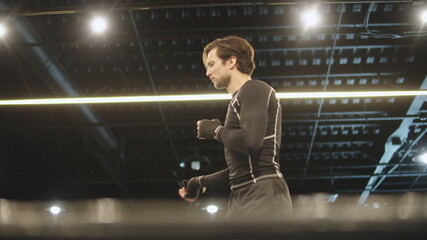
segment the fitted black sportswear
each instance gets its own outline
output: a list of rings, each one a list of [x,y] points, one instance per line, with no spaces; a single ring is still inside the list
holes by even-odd
[[[226,183],[230,184],[232,188],[241,186],[265,178],[283,178],[280,170],[279,159],[279,155],[281,139],[281,126],[282,112],[279,100],[276,96],[274,89],[264,82],[257,80],[249,80],[234,94],[229,104],[226,119],[223,127],[215,127],[216,131],[214,138],[218,141],[224,144],[225,157],[227,165],[227,169],[205,176],[199,182],[205,187],[215,186]],[[206,131],[202,125],[200,131]]]
[[[282,178],[279,162],[279,155],[281,139],[281,126],[282,112],[279,100],[276,96],[274,89],[264,82],[257,80],[248,80],[233,96],[232,100],[229,104],[224,127],[220,129],[217,133],[216,139],[224,144],[225,157],[229,174],[229,179],[231,187],[237,187],[241,185],[256,181],[261,178]]]
[[[260,181],[261,186],[266,184],[265,179],[276,179],[280,181],[279,186],[285,186],[279,188],[274,185],[275,191],[271,191],[271,197],[267,193],[269,192],[259,192],[265,199],[274,198],[280,193],[283,196],[277,204],[273,203],[270,209],[275,209],[275,204],[279,207],[285,206],[286,209],[290,209],[291,203],[288,189],[280,170],[279,157],[281,142],[281,131],[282,111],[279,99],[276,96],[274,89],[264,82],[257,80],[249,80],[234,94],[228,106],[227,115],[225,121],[224,126],[215,128],[215,139],[224,144],[224,149],[227,168],[221,171],[208,175],[203,176],[199,179],[200,187],[208,187],[220,185],[229,184],[232,191],[230,202],[233,203],[230,207],[236,206],[240,204],[248,205],[245,209],[250,212],[250,209],[254,210],[258,209],[260,203],[270,204],[262,200],[258,201],[242,202],[236,198],[236,191],[243,191],[240,189],[251,187],[251,193],[256,198],[258,190],[250,186]]]

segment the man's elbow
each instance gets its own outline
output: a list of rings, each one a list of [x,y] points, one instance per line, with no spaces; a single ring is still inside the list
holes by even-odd
[[[251,140],[253,141],[247,141],[246,144],[246,148],[248,152],[249,153],[251,154],[256,153],[260,151],[263,145],[263,141],[257,141]]]

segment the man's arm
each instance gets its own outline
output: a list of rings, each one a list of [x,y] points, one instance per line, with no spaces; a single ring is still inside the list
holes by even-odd
[[[247,154],[255,153],[262,147],[266,131],[268,118],[268,106],[271,96],[274,92],[271,88],[266,85],[259,82],[254,82],[253,84],[243,87],[242,88],[239,93],[238,100],[241,108],[240,115],[240,129],[225,127],[220,128],[217,134],[217,140],[233,150]]]
[[[204,187],[211,187],[228,186],[229,184],[229,173],[228,169],[224,169],[217,172],[207,175],[204,176],[202,180],[202,183]]]
[[[200,194],[201,190],[206,187],[224,186],[229,184],[229,173],[228,169],[225,169],[208,175],[204,175],[191,178],[188,182],[186,186],[180,189],[179,190],[179,195],[185,200],[189,202],[193,202]]]

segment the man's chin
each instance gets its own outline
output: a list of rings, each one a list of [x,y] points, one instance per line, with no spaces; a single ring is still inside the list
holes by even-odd
[[[214,84],[215,89],[220,90],[224,89],[227,87],[220,85],[219,85],[215,83]]]

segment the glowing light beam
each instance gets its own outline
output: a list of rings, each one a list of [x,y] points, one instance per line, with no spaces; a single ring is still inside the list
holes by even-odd
[[[13,105],[44,105],[67,104],[90,104],[113,103],[138,103],[161,102],[192,101],[202,101],[225,100],[231,99],[230,94],[199,94],[197,95],[169,95],[147,96],[100,97],[76,98],[57,98],[35,99],[0,100],[0,106]],[[413,96],[427,95],[427,91],[420,91],[381,91],[347,92],[311,92],[289,93],[276,93],[277,97],[281,99],[302,99],[325,98],[354,98],[377,97],[390,97]]]

